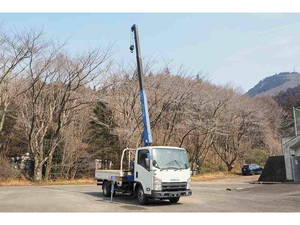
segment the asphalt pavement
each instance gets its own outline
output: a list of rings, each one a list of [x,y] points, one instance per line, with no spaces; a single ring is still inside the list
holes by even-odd
[[[34,186],[0,187],[0,212],[300,212],[300,184],[254,184],[250,182],[258,179],[257,176],[250,176],[244,177],[240,177],[223,179],[223,180],[200,182],[193,182],[192,187],[193,195],[189,197],[182,197],[178,204],[172,204],[167,201],[151,201],[148,205],[142,206],[138,204],[136,200],[129,196],[115,196],[112,203],[109,198],[104,198],[100,187],[95,185],[66,185]]]

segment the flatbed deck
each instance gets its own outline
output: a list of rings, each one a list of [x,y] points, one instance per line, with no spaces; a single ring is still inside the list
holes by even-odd
[[[95,170],[95,179],[98,180],[111,180],[113,176],[115,177],[119,177],[121,174],[120,170]]]

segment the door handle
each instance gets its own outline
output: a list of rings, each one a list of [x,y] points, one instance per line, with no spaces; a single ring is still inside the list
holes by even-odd
[[[136,172],[136,178],[138,178],[138,172]]]

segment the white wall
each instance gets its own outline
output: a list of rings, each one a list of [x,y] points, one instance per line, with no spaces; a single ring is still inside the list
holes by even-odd
[[[298,137],[294,137],[286,138],[282,139],[282,146],[284,155],[286,171],[286,179],[289,180],[294,180],[292,168],[291,155],[296,154],[297,151],[297,154],[300,154],[300,148],[297,149],[295,153],[295,150],[289,147],[292,146],[299,142],[299,135]]]
[[[290,150],[289,146],[284,145],[283,147],[284,153],[285,164],[286,170],[286,179],[289,180],[293,180],[293,175],[292,171],[291,158]]]

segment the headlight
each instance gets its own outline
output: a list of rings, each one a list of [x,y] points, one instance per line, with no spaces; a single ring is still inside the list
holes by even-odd
[[[162,188],[161,182],[162,183],[161,181],[162,180],[154,176],[153,179],[153,190],[161,190]]]
[[[191,176],[187,181],[187,189],[191,189]]]

